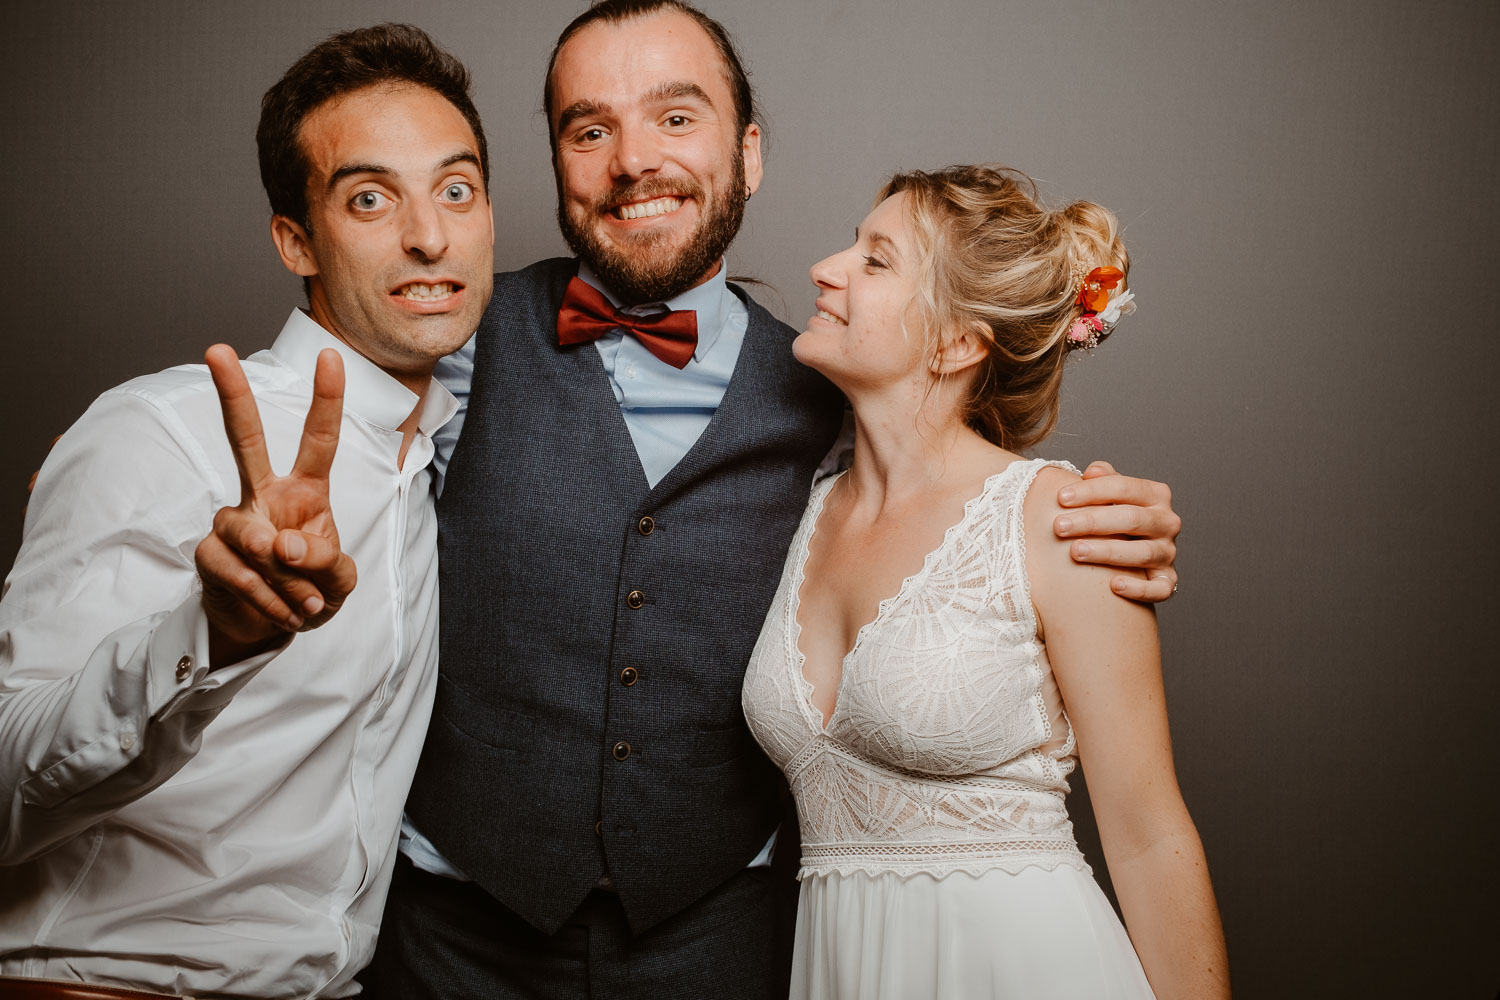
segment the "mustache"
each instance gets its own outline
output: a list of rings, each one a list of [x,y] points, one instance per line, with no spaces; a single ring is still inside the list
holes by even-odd
[[[618,183],[593,200],[591,207],[596,213],[608,212],[624,204],[667,196],[684,197],[701,202],[703,198],[702,187],[690,178],[669,178],[649,177],[632,182]]]

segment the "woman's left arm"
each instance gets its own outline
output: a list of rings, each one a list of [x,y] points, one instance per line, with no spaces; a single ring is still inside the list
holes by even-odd
[[[1062,511],[1056,500],[1058,490],[1078,478],[1060,469],[1042,469],[1026,501],[1027,568],[1047,652],[1077,743],[1110,872],[1134,946],[1159,999],[1229,997],[1225,944],[1202,846],[1177,786],[1167,725],[1155,616],[1149,606],[1117,599],[1110,587],[1113,568],[1079,564],[1070,557],[1067,543],[1053,535],[1052,522]]]

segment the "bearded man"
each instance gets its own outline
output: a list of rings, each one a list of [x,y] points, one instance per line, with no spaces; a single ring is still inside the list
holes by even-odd
[[[493,298],[475,337],[442,378],[466,404],[466,417],[444,427],[451,453],[439,505],[442,588],[441,669],[432,723],[408,804],[403,846],[374,970],[364,983],[398,997],[785,997],[788,974],[779,887],[767,864],[783,805],[781,777],[749,736],[739,708],[741,682],[812,483],[840,435],[843,401],[827,382],[792,358],[793,332],[726,281],[723,257],[762,178],[761,133],[744,68],[723,26],[678,0],[605,0],[574,20],[558,38],[544,92],[557,182],[559,224],[577,259],[551,259],[496,278]],[[1168,578],[1176,517],[1163,502],[1141,513]],[[1111,504],[1150,484],[1109,476],[1080,485]],[[1099,511],[1100,535],[1123,531]]]

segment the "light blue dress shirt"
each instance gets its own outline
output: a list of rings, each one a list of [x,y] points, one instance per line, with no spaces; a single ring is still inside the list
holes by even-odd
[[[693,310],[697,313],[698,342],[691,360],[680,370],[655,357],[635,337],[617,329],[594,342],[649,485],[654,487],[687,453],[711,421],[729,384],[748,326],[748,308],[728,287],[723,262],[717,273],[707,281],[665,302],[625,308],[624,312],[647,316],[666,310]],[[458,412],[431,438],[435,449],[433,464],[439,494],[466,415],[474,367],[475,346],[473,337],[463,348],[438,362],[434,375],[459,402]],[[466,878],[404,817],[400,848],[418,868],[457,879]],[[578,277],[602,293],[618,310],[620,301],[585,264],[580,263]],[[774,835],[750,866],[768,865],[775,840]]]
[[[729,383],[748,327],[748,307],[728,287],[722,263],[717,274],[707,281],[665,302],[625,308],[624,312],[646,316],[666,310],[696,311],[699,339],[692,358],[681,371],[653,356],[637,338],[617,330],[594,342],[650,487],[654,487],[687,453],[710,422]],[[463,348],[438,362],[434,376],[459,400],[459,412],[433,438],[439,492],[466,414],[474,366],[475,344],[473,337]],[[582,263],[577,276],[601,293],[618,309],[620,300]]]

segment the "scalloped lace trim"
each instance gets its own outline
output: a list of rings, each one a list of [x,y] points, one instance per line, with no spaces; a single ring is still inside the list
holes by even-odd
[[[1038,853],[986,858],[957,859],[950,861],[922,861],[898,862],[882,859],[847,856],[811,863],[805,857],[796,877],[800,881],[807,878],[835,875],[847,877],[857,873],[875,877],[889,873],[903,879],[924,875],[940,881],[956,873],[976,877],[994,871],[1015,875],[1032,868],[1048,871],[1069,868],[1092,875],[1092,870],[1081,854]]]
[[[811,545],[827,496],[848,470],[842,470],[822,483],[812,500],[806,533],[793,548],[797,555],[789,593],[788,615],[789,621],[790,655],[799,689],[809,713],[809,720],[820,734],[827,734],[838,714],[844,668],[860,651],[868,634],[887,618],[890,608],[898,604],[919,584],[930,576],[936,564],[968,526],[978,505],[989,499],[999,482],[1017,468],[1025,467],[1030,474],[1025,478],[1027,486],[1040,467],[1035,460],[1016,459],[1001,470],[986,477],[978,494],[965,501],[960,518],[946,529],[939,544],[925,555],[920,569],[902,580],[895,593],[881,600],[873,617],[858,629],[854,642],[842,659],[839,680],[836,684],[835,703],[825,722],[813,701],[816,686],[807,679],[805,673],[806,658],[800,647],[802,627],[799,617],[801,588],[805,582],[805,569]],[[1029,609],[1029,581],[1027,581],[1027,597]],[[1031,625],[1035,632],[1034,615]]]

